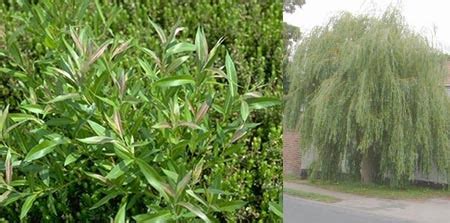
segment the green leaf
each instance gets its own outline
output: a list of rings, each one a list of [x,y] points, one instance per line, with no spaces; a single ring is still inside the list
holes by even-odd
[[[115,192],[110,192],[104,197],[92,206],[90,209],[91,210],[95,209],[107,203],[109,200],[114,198],[116,197],[121,193],[118,191],[113,191]]]
[[[125,202],[127,201],[123,202],[121,206],[114,219],[114,223],[125,223],[126,212],[126,208],[127,202]]]
[[[132,154],[124,144],[118,141],[114,141],[114,150],[117,156],[124,160],[133,160],[134,158],[133,154]]]
[[[243,207],[246,203],[247,202],[236,200],[232,201],[227,201],[223,202],[216,206],[218,207],[220,211],[227,212],[232,212],[238,209]]]
[[[184,126],[194,129],[200,129],[206,131],[207,131],[206,129],[192,122],[180,122],[176,124],[179,126]]]
[[[144,71],[146,76],[150,78],[151,79],[156,79],[157,76],[156,76],[155,72],[151,66],[147,61],[142,60],[139,58],[137,59],[139,64]]]
[[[232,137],[230,141],[230,143],[234,143],[235,142],[244,136],[247,132],[247,128],[246,128],[242,126],[243,127],[241,127],[237,130],[235,132]]]
[[[44,111],[40,105],[33,104],[35,105],[29,104],[25,104],[27,105],[23,105],[20,107],[30,112],[38,114],[44,114]]]
[[[10,113],[9,116],[9,118],[15,122],[29,121],[33,121],[39,124],[44,124],[44,121],[35,117],[35,116],[29,114],[19,113]]]
[[[210,223],[211,221],[203,212],[200,208],[195,206],[195,205],[188,203],[182,202],[178,203],[178,204],[184,207],[190,211],[190,212],[194,214],[200,218],[205,222]]]
[[[175,54],[183,52],[191,52],[196,50],[196,48],[194,44],[183,42],[179,43],[178,43],[169,48],[166,52],[166,55],[167,57],[172,55]]]
[[[80,156],[81,155],[76,153],[72,153],[68,155],[65,160],[64,165],[65,166],[66,166],[76,161]]]
[[[195,39],[195,45],[198,59],[201,65],[202,68],[206,62],[208,54],[208,48],[206,38],[203,29],[200,27],[198,27]]]
[[[54,103],[67,100],[70,99],[79,99],[80,97],[81,96],[77,93],[68,93],[70,94],[60,95],[49,101],[46,103],[49,104]]]
[[[36,199],[38,194],[35,193],[27,197],[22,206],[20,215],[20,219],[23,220],[26,216],[28,212],[31,208],[33,204]]]
[[[11,191],[5,191],[4,193],[0,195],[0,204],[3,203],[7,198],[8,200],[8,196],[13,192]]]
[[[179,196],[184,190],[187,185],[191,179],[192,173],[192,171],[189,171],[183,178],[180,182],[178,182],[176,190],[176,194]]]
[[[156,86],[163,87],[171,87],[183,85],[188,84],[195,84],[195,82],[193,78],[189,75],[180,75],[176,76],[173,76],[161,79],[156,82],[155,83]]]
[[[104,136],[106,133],[106,129],[104,127],[97,123],[93,121],[89,120],[87,121],[90,126],[98,136]]]
[[[190,56],[181,56],[183,57],[176,58],[167,68],[166,72],[168,73],[175,72],[177,68],[181,65],[186,61],[188,60]]]
[[[90,177],[98,180],[101,181],[101,182],[106,184],[107,183],[107,179],[104,176],[97,174],[85,171],[84,172],[85,174]]]
[[[81,139],[76,139],[79,141],[88,144],[100,144],[111,143],[115,140],[113,138],[105,136],[92,136],[94,137],[90,137]]]
[[[62,143],[59,141],[55,141],[45,140],[40,143],[32,148],[28,153],[25,158],[25,161],[28,162],[41,158],[46,155],[50,153],[55,149],[54,147]]]
[[[161,27],[158,24],[154,23],[149,17],[149,21],[153,27],[156,31],[163,45],[164,44],[168,41],[167,40],[166,35],[165,34]]]
[[[148,214],[144,214],[133,216],[137,223],[164,223],[171,219],[172,217],[171,211],[167,210],[164,210],[160,211],[155,212],[157,213]]]
[[[281,218],[283,218],[283,210],[282,205],[277,203],[271,202],[269,204],[269,210],[273,212],[276,215]]]
[[[95,1],[95,5],[98,13],[103,23],[103,25],[106,25],[106,21],[105,16],[104,17],[101,7],[101,3],[100,5],[99,0],[95,0],[94,3]]]
[[[194,184],[199,180],[200,180],[201,174],[203,170],[204,160],[202,157],[199,162],[195,165],[192,175],[193,180]]]
[[[128,169],[128,165],[129,165],[134,161],[132,160],[123,160],[118,164],[114,166],[111,170],[106,176],[107,179],[115,179],[119,177],[124,174],[127,169]]]
[[[178,174],[175,172],[162,168],[161,168],[165,175],[167,176],[175,182],[178,180]]]
[[[249,115],[249,106],[246,101],[242,100],[241,102],[241,106],[240,110],[241,114],[241,119],[242,117],[243,121],[246,121]]]
[[[116,103],[111,100],[107,98],[102,97],[95,95],[96,97],[107,104],[108,104],[114,108],[118,107],[117,106]]]
[[[8,104],[2,113],[0,110],[0,136],[1,134],[1,133],[5,125],[7,117],[8,117],[9,107],[9,106]]]
[[[151,50],[146,48],[142,48],[142,51],[148,55],[155,60],[156,63],[160,65],[161,64],[161,60],[160,59],[156,54],[155,52]]]
[[[207,61],[203,68],[203,69],[208,68],[213,65],[214,61],[218,54],[217,55],[217,51],[222,42],[223,42],[224,38],[223,37],[219,39],[209,53]]]
[[[225,63],[227,78],[229,82],[229,88],[231,96],[232,97],[236,96],[237,94],[237,76],[235,66],[230,56],[227,51],[225,62]]]
[[[201,203],[206,206],[208,206],[208,204],[200,197],[196,194],[195,193],[195,192],[189,189],[185,191],[187,192],[186,193]]]
[[[152,128],[161,129],[172,128],[171,124],[166,122],[162,123],[156,123],[156,124],[152,126]]]
[[[159,174],[156,171],[156,170],[144,161],[140,159],[136,159],[136,163],[137,163],[141,171],[149,184],[162,193],[164,193],[164,190],[163,181]]]
[[[280,100],[276,98],[266,97],[259,97],[257,98],[250,98],[246,100],[249,105],[250,108],[253,109],[262,109],[274,106],[281,104],[281,102]]]

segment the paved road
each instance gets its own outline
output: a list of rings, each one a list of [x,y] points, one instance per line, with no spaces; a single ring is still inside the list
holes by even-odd
[[[283,198],[284,204],[283,203],[284,211],[284,223],[412,223],[412,221],[407,221],[399,219],[395,219],[383,216],[376,215],[353,209],[335,206],[307,200],[291,196],[284,194]]]

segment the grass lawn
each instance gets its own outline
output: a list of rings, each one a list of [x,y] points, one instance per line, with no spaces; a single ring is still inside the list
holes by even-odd
[[[298,197],[310,200],[319,201],[319,202],[334,203],[340,201],[340,199],[331,196],[315,193],[307,192],[299,190],[288,188],[284,188],[283,191],[284,193],[289,195]]]
[[[426,187],[416,186],[408,186],[402,189],[394,188],[390,188],[385,185],[377,185],[373,184],[369,185],[364,185],[359,182],[354,181],[334,182],[329,182],[317,180],[312,181],[308,180],[302,180],[291,177],[285,177],[285,181],[316,186],[324,189],[348,193],[370,197],[374,197],[390,199],[417,199],[440,198],[446,198],[450,199],[450,191],[445,189],[435,189]]]

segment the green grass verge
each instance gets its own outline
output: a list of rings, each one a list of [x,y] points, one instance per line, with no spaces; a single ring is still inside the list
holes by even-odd
[[[317,180],[312,181],[308,180],[301,180],[290,177],[287,180],[285,177],[285,181],[316,186],[325,189],[335,191],[349,193],[369,197],[373,197],[389,199],[418,199],[441,198],[450,198],[450,191],[445,189],[435,189],[426,187],[416,186],[408,186],[402,189],[398,188],[391,188],[385,185],[369,184],[371,185],[363,185],[362,183],[354,181],[332,182]]]
[[[283,191],[284,193],[289,195],[298,197],[306,199],[311,200],[328,203],[334,203],[340,201],[340,199],[331,196],[319,194],[317,193],[307,192],[295,189],[289,188],[284,188]]]

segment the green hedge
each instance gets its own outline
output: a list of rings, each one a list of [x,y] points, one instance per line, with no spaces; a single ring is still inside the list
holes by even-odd
[[[11,106],[10,110],[22,110],[19,104],[32,98],[33,89],[38,88],[44,78],[42,72],[47,66],[46,62],[57,59],[54,52],[62,51],[65,47],[62,38],[69,39],[69,27],[79,28],[90,27],[95,41],[102,42],[110,38],[126,40],[132,38],[132,42],[158,51],[159,43],[158,37],[148,20],[149,15],[156,23],[167,29],[177,24],[186,28],[181,32],[180,39],[192,41],[195,37],[195,30],[200,24],[205,30],[208,42],[208,46],[212,47],[219,38],[224,37],[223,47],[219,49],[219,54],[224,56],[225,48],[229,51],[236,65],[241,93],[252,91],[261,93],[266,96],[281,97],[282,79],[281,71],[283,52],[282,27],[282,1],[258,1],[254,0],[244,1],[209,1],[203,0],[181,1],[152,0],[144,1],[36,1],[32,4],[20,4],[13,1],[5,1],[0,8],[0,19],[4,22],[4,35],[0,40],[0,45],[6,46],[5,50],[0,50],[1,79],[4,84]],[[282,181],[281,144],[281,108],[274,108],[264,112],[257,112],[251,115],[251,122],[262,123],[245,137],[245,146],[236,152],[237,158],[225,164],[218,165],[215,170],[228,176],[223,185],[239,199],[243,199],[249,203],[234,214],[236,219],[250,221],[278,221],[274,213],[269,210],[270,203],[279,203]],[[125,68],[129,68],[136,62],[134,58],[144,57],[141,51],[132,51],[130,56],[119,62]],[[73,188],[73,193],[65,195],[78,197],[77,188]],[[229,171],[229,167],[236,167],[237,171]],[[12,214],[15,209],[9,209],[6,213]],[[12,100],[9,92],[14,92]]]

